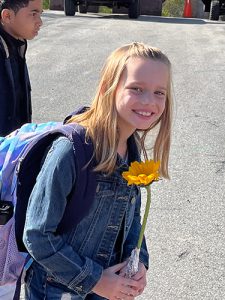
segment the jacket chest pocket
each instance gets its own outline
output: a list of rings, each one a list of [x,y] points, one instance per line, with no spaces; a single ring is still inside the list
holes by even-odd
[[[99,180],[97,182],[96,193],[96,197],[113,197],[115,193],[116,185],[114,182]]]

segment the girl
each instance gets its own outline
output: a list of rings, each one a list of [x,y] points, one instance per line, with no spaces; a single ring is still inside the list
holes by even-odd
[[[132,300],[143,292],[146,285],[146,271],[148,267],[148,253],[144,239],[140,253],[139,272],[131,279],[123,277],[128,257],[136,246],[140,230],[140,209],[141,203],[139,187],[133,186],[127,186],[121,175],[132,161],[139,160],[141,151],[147,156],[144,142],[147,135],[155,126],[160,125],[154,146],[154,160],[161,159],[161,175],[168,178],[168,161],[170,144],[171,124],[171,110],[172,109],[170,63],[167,57],[159,50],[140,43],[133,43],[117,49],[109,56],[103,69],[101,79],[94,99],[90,108],[81,114],[73,116],[68,122],[72,123],[77,122],[85,128],[87,138],[91,139],[94,147],[95,170],[97,178],[97,186],[94,201],[87,216],[67,234],[60,235],[55,232],[65,209],[68,197],[73,189],[76,179],[76,164],[74,160],[73,144],[65,137],[57,138],[48,152],[29,201],[24,234],[24,243],[34,260],[26,275],[26,299],[38,300],[45,299],[61,299],[64,293],[69,293],[74,300],[88,299]]]

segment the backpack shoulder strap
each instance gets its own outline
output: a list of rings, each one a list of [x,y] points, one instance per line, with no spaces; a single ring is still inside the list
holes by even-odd
[[[79,107],[74,111],[71,113],[65,118],[63,123],[66,124],[66,123],[72,116],[76,115],[81,114],[88,110],[90,107],[86,106],[81,106]],[[79,126],[82,127],[82,126],[78,125],[77,129]]]
[[[97,183],[96,178],[96,174],[93,170],[95,165],[95,161],[93,157],[94,149],[92,141],[86,139],[86,130],[81,126],[77,124],[72,125],[74,129],[72,133],[72,137],[76,156],[75,162],[76,166],[76,181],[74,189],[72,192],[64,213],[64,215],[59,225],[57,232],[60,233],[64,233],[68,231],[79,223],[88,213],[94,201],[94,197]],[[65,127],[66,130],[66,126],[72,126],[67,124]]]
[[[6,58],[9,58],[9,52],[8,47],[5,41],[1,35],[0,36],[0,40],[4,50],[5,50],[5,54]]]

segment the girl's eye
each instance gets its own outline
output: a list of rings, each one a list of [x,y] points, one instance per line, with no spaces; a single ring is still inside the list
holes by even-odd
[[[161,91],[157,91],[154,93],[160,96],[165,96],[166,93]]]
[[[142,93],[143,91],[143,89],[138,87],[132,87],[131,89],[139,93]]]

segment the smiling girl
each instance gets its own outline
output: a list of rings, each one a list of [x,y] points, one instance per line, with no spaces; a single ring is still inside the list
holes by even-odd
[[[85,128],[87,138],[92,142],[94,149],[93,158],[96,163],[92,172],[96,172],[97,186],[94,201],[87,216],[67,234],[61,235],[56,232],[67,203],[67,199],[75,187],[76,175],[76,159],[74,162],[74,152],[73,145],[66,137],[60,137],[55,140],[46,156],[29,201],[23,241],[34,260],[26,275],[26,299],[61,299],[64,294],[69,293],[73,300],[91,299],[132,300],[143,292],[146,285],[146,274],[148,267],[148,254],[145,238],[140,249],[140,261],[138,274],[131,278],[126,278],[122,276],[131,252],[136,246],[141,226],[140,222],[141,218],[140,213],[141,202],[140,189],[135,185],[128,186],[121,173],[128,170],[128,165],[134,161],[140,161],[141,151],[146,157],[145,140],[147,135],[158,124],[158,132],[154,146],[154,160],[161,160],[161,172],[162,177],[168,177],[168,162],[170,145],[172,100],[171,95],[171,68],[169,60],[160,50],[141,43],[133,43],[117,49],[109,56],[103,68],[96,95],[89,109],[81,114],[72,117],[67,123],[78,123]]]

